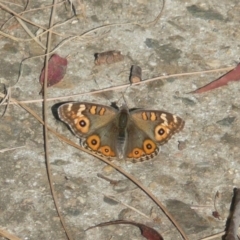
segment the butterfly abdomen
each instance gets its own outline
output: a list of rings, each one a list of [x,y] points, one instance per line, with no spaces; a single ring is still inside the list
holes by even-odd
[[[122,108],[124,109],[121,109],[119,114],[118,129],[118,134],[116,146],[117,148],[118,156],[121,160],[125,155],[126,147],[127,131],[127,127],[129,119],[129,114],[128,109]]]

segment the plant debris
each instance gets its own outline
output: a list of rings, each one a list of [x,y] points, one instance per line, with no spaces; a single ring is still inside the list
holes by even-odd
[[[142,79],[142,70],[139,66],[135,65],[132,65],[131,69],[130,78],[130,82],[132,83],[136,83],[141,81]]]
[[[106,226],[118,224],[128,224],[133,225],[139,228],[143,237],[144,237],[148,240],[163,240],[163,237],[154,229],[143,224],[137,223],[137,222],[122,220],[115,220],[117,221],[112,221],[99,224],[88,228],[86,231],[97,227],[101,227]]]
[[[124,57],[121,53],[120,51],[110,50],[112,51],[101,52],[103,53],[98,53],[94,54],[95,58],[95,62],[94,60],[95,65],[110,64],[118,62],[123,60],[124,58]]]
[[[238,64],[237,67],[227,73],[219,78],[200,88],[190,93],[201,93],[209,91],[214,89],[228,84],[229,82],[234,81],[239,81],[240,79],[240,64]]]
[[[62,80],[66,73],[67,67],[68,62],[66,58],[63,58],[61,57],[57,54],[53,54],[49,60],[48,65],[48,72],[47,87],[53,86]],[[39,82],[43,87],[44,82],[45,72],[45,68],[43,68],[41,73]]]

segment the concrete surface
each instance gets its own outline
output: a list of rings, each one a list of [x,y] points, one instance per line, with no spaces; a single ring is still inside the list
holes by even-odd
[[[239,187],[240,175],[240,153],[239,149],[240,133],[240,83],[236,82],[210,92],[198,95],[188,93],[220,76],[226,72],[217,72],[170,78],[114,91],[98,94],[81,95],[61,100],[49,101],[48,118],[51,127],[77,143],[78,141],[65,126],[54,118],[51,108],[56,103],[69,100],[97,102],[108,105],[114,101],[122,102],[122,91],[129,106],[163,110],[180,115],[186,122],[184,130],[178,134],[167,144],[162,146],[160,154],[153,160],[137,164],[117,162],[122,168],[136,177],[158,197],[178,221],[190,239],[199,239],[224,230],[228,215],[234,187]],[[68,70],[63,82],[59,85],[48,89],[48,97],[55,98],[127,84],[131,65],[136,64],[142,68],[144,79],[152,78],[157,76],[208,70],[232,66],[239,62],[240,49],[239,40],[240,5],[238,0],[223,1],[189,0],[167,0],[161,19],[153,26],[143,26],[131,24],[108,27],[92,32],[88,38],[71,40],[55,52],[62,56],[68,56]],[[123,239],[144,239],[137,228],[126,226],[112,226],[93,229],[84,233],[84,229],[99,223],[120,219],[126,219],[140,222],[153,227],[162,234],[165,240],[181,239],[180,235],[158,207],[141,191],[123,176],[96,158],[66,145],[51,135],[49,143],[50,159],[55,187],[61,209],[68,227],[74,238],[87,240],[104,239],[118,240]],[[31,115],[16,105],[11,105],[0,123],[0,149],[24,146],[19,149],[0,153],[0,227],[9,231],[26,240],[47,239],[66,239],[58,220],[49,189],[44,158],[43,135],[43,128]],[[163,2],[142,0],[132,1],[93,1],[74,1],[79,17],[77,22],[71,21],[55,29],[61,36],[53,35],[53,48],[69,36],[80,34],[106,24],[131,22],[146,23],[151,21],[159,14]],[[3,94],[3,85],[12,86],[16,83],[20,67],[20,63],[23,59],[43,54],[44,50],[33,41],[16,41],[1,37],[0,74],[1,91]],[[22,78],[12,89],[12,96],[18,100],[32,100],[41,99],[38,79],[43,65],[43,58],[39,57],[24,61]],[[110,65],[94,66],[94,53],[108,50],[120,50],[125,57],[124,61]],[[48,27],[50,8],[25,13],[24,17],[42,26]],[[22,39],[30,38],[18,23],[12,19],[1,30]],[[70,18],[72,14],[68,6],[60,5],[57,10],[55,21],[60,23]],[[30,1],[27,10],[50,5],[51,1]],[[147,218],[121,204],[109,199],[103,195],[110,195],[122,202],[135,208],[149,217]],[[113,186],[103,179],[98,177],[98,172],[111,179],[120,181],[117,186]],[[41,117],[42,111],[42,103],[38,102],[29,104]],[[1,8],[0,15],[1,25],[11,17]],[[220,216],[220,220],[213,217],[215,195],[218,191],[216,206]],[[8,7],[19,13],[23,11],[21,7],[9,3]],[[28,25],[32,32],[36,33],[38,28]],[[183,142],[183,149],[179,148],[179,141]],[[80,7],[79,2],[84,5],[84,13]],[[41,41],[45,44],[44,36]]]

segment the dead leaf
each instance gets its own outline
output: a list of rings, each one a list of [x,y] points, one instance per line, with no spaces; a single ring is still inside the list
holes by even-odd
[[[240,79],[240,64],[238,64],[237,67],[227,73],[221,77],[198,89],[190,93],[202,93],[207,91],[212,90],[219,87],[226,85],[230,82],[233,81],[239,81]]]
[[[112,221],[99,224],[88,228],[86,231],[93,228],[97,227],[101,227],[106,226],[118,224],[128,224],[136,226],[140,229],[142,236],[143,236],[148,240],[163,240],[163,237],[154,229],[143,224],[137,223],[137,222],[121,220],[115,220],[117,221]]]
[[[62,80],[66,72],[68,62],[66,58],[63,58],[61,57],[57,54],[53,54],[49,60],[48,65],[48,74],[47,87],[53,86]],[[41,73],[39,83],[43,86],[45,74],[45,69],[44,67]]]
[[[98,53],[94,54],[95,58],[95,62],[94,60],[95,65],[109,64],[121,61],[125,58],[124,57],[121,53],[122,52],[118,51],[112,50],[113,51],[108,51],[100,53]]]

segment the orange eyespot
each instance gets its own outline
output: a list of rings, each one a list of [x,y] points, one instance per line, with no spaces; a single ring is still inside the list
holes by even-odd
[[[109,146],[103,146],[99,148],[98,151],[99,152],[105,156],[115,157],[116,155],[115,154]]]
[[[145,153],[142,149],[138,148],[134,148],[132,152],[128,154],[128,156],[126,157],[131,158],[139,158],[145,154]]]
[[[146,140],[145,140],[143,144],[143,148],[146,154],[150,154],[154,152],[156,148],[156,145],[152,140],[148,139]]]
[[[84,117],[80,117],[75,120],[76,121],[76,125],[75,123],[77,129],[83,133],[87,133],[89,131],[90,123],[89,119],[83,116]]]
[[[100,139],[98,135],[93,135],[89,136],[86,140],[86,142],[89,148],[95,151],[97,151],[100,146]]]
[[[168,128],[162,125],[158,125],[155,129],[155,139],[158,141],[160,141],[164,139],[168,136],[169,130]]]

